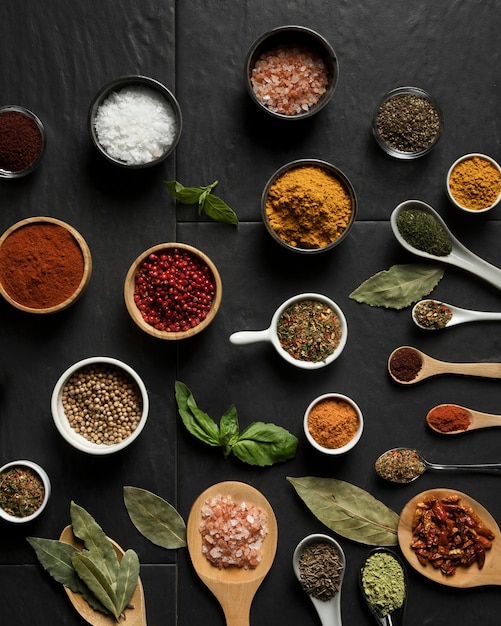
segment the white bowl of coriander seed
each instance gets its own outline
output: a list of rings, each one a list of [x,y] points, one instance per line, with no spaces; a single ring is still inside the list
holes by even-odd
[[[96,455],[105,455],[115,453],[130,445],[140,434],[146,424],[149,408],[149,399],[144,383],[137,373],[128,365],[114,358],[108,357],[92,357],[81,360],[70,367],[59,377],[52,394],[51,408],[55,426],[63,438],[75,448],[85,453]]]

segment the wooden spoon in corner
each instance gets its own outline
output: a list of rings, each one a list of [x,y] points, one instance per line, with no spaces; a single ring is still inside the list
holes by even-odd
[[[66,587],[64,588],[70,601],[76,610],[87,623],[93,626],[116,626],[117,622],[113,616],[104,614],[91,608],[81,594],[72,591]],[[146,616],[145,601],[143,588],[140,578],[138,584],[131,599],[130,604],[131,608],[127,608],[125,612],[126,620],[124,623],[128,626],[147,626]],[[69,544],[81,550],[83,546],[81,541],[74,536],[71,525],[64,528],[59,540]],[[124,551],[117,543],[110,539],[119,560],[123,557]]]
[[[272,565],[275,556],[278,536],[277,523],[272,507],[267,500],[259,491],[247,484],[233,481],[229,481],[216,484],[204,491],[194,502],[187,523],[187,544],[193,566],[197,574],[218,600],[224,612],[227,626],[249,626],[251,605],[256,592]],[[201,512],[206,500],[218,496],[230,496],[236,502],[247,502],[261,507],[267,514],[268,518],[267,522],[268,532],[262,544],[262,561],[253,569],[230,567],[220,569],[210,563],[202,551],[202,536],[198,528],[202,520]]]

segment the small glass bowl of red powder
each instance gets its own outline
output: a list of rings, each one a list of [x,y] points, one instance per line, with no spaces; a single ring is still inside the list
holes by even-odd
[[[133,320],[140,329],[157,338],[167,340],[179,340],[189,338],[202,331],[214,320],[222,300],[222,282],[216,266],[208,256],[196,248],[187,244],[170,242],[156,245],[148,249],[138,256],[130,267],[125,280],[124,295],[126,307]]]
[[[32,172],[39,166],[45,151],[46,141],[44,126],[39,118],[31,111],[21,106],[9,105],[0,108],[0,178],[10,179],[23,177]]]
[[[328,41],[318,33],[308,28],[295,25],[287,25],[270,30],[261,35],[252,45],[247,54],[245,64],[245,78],[247,90],[253,101],[265,112],[279,119],[304,119],[318,113],[330,100],[336,87],[339,72],[337,56]]]

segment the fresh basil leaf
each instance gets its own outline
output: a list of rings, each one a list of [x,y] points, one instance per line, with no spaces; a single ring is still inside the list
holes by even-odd
[[[173,506],[160,497],[146,490],[126,485],[124,489],[124,500],[130,519],[138,531],[151,542],[157,545],[168,549],[179,548],[186,546],[186,526],[184,520]]]
[[[92,559],[76,550],[72,557],[72,563],[78,575],[105,608],[114,615],[118,622],[120,614],[117,607],[117,597],[112,585],[100,568]]]
[[[219,446],[219,427],[209,416],[198,408],[191,392],[185,384],[176,380],[175,387],[175,394],[179,413],[186,428],[195,437],[211,446]]]
[[[138,583],[140,566],[138,556],[134,551],[129,549],[124,553],[120,563],[116,584],[116,606],[119,616],[126,609],[133,595]]]
[[[172,196],[181,203],[186,204],[197,204],[204,189],[199,188],[195,188],[185,187],[180,183],[176,181],[163,181]]]
[[[203,209],[207,216],[216,221],[233,224],[238,224],[238,218],[235,212],[222,200],[218,197],[210,193],[205,198],[203,205]]]
[[[220,444],[223,449],[224,457],[227,458],[231,451],[232,446],[239,436],[239,425],[237,411],[234,405],[232,406],[222,415],[219,426],[219,440]]]
[[[61,541],[34,537],[27,537],[28,542],[35,552],[39,562],[48,573],[58,582],[66,586],[74,592],[79,592],[78,583],[78,578],[72,564],[72,556],[76,549],[75,547]]]
[[[399,517],[397,513],[392,510],[364,490],[350,483],[335,479],[311,477],[293,478],[287,477],[299,496],[314,515],[331,530],[348,539],[364,544],[378,546],[389,546],[397,544],[397,529]]]
[[[431,293],[443,276],[444,272],[443,268],[437,266],[424,264],[408,264],[406,265],[394,265],[390,269],[379,272],[365,281],[348,296],[353,300],[373,306],[398,309],[402,309],[413,304]]]
[[[73,532],[75,536],[83,541],[87,550],[93,554],[91,556],[111,584],[116,578],[119,565],[117,556],[112,544],[100,526],[86,510],[72,501],[70,507],[70,512],[72,523]]]
[[[293,435],[283,428],[274,424],[259,422],[254,422],[247,427],[240,435],[232,447],[232,451],[235,456],[248,464],[262,466],[268,466],[278,462],[282,462],[294,458],[298,444],[298,439]]]

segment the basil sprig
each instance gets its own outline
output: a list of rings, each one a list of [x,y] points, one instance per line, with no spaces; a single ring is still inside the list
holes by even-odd
[[[284,428],[271,423],[253,422],[241,432],[240,431],[236,408],[232,405],[221,417],[219,425],[208,415],[198,407],[192,393],[184,383],[176,380],[175,387],[175,393],[179,413],[186,428],[194,437],[211,446],[222,448],[224,459],[232,454],[245,463],[262,467],[268,466],[294,458],[297,449],[298,439]]]
[[[219,181],[215,180],[211,185],[199,187],[185,187],[180,183],[176,181],[164,181],[164,183],[171,194],[175,199],[184,204],[198,204],[198,213],[200,216],[203,211],[209,217],[215,221],[236,224],[238,223],[238,218],[235,212],[222,200],[211,192],[217,185]]]

